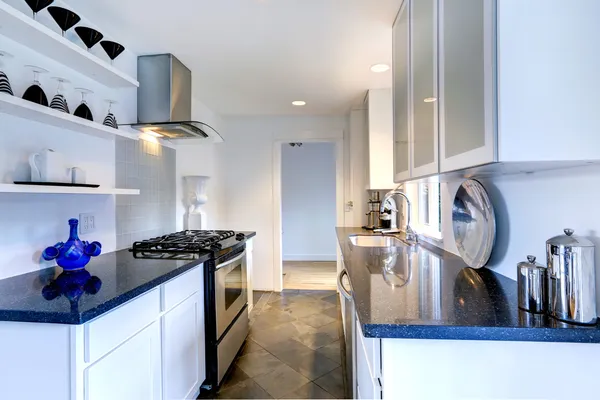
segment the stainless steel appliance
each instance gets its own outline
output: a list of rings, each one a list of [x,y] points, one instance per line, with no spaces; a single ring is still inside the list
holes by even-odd
[[[526,262],[519,262],[517,268],[518,298],[518,307],[523,310],[534,313],[544,313],[547,311],[548,299],[548,283],[546,267],[536,262],[536,257],[529,255]]]
[[[184,139],[189,138],[222,141],[222,137],[208,124],[198,121],[193,121],[191,116],[192,100],[192,78],[191,71],[172,54],[158,54],[138,57],[138,73],[139,87],[137,92],[138,106],[138,123],[130,126],[141,131],[150,130],[168,139]]]
[[[380,203],[381,205],[380,199],[379,192],[374,192],[372,198],[368,202],[369,210],[366,214],[367,218],[367,224],[363,227],[366,229],[372,230],[380,227]]]
[[[354,352],[356,340],[356,315],[354,303],[351,292],[353,289],[347,290],[344,281],[344,276],[351,287],[346,268],[339,273],[337,284],[340,292],[343,298],[342,304],[343,320],[343,326],[345,346],[343,361],[345,364],[344,387],[346,397],[351,399],[356,398],[356,375],[355,377],[356,365],[355,356]]]
[[[135,258],[162,258],[191,260],[198,259],[200,255],[210,255],[210,259],[205,262],[204,275],[206,362],[207,377],[202,387],[207,390],[215,389],[220,385],[226,373],[244,342],[249,332],[247,274],[245,243],[245,234],[232,231],[184,231],[134,243],[132,250]]]
[[[584,324],[595,324],[597,319],[596,304],[595,263],[594,255],[595,251],[594,245],[590,240],[573,235],[573,229],[564,229],[565,235],[560,235],[549,239],[546,243],[549,280],[549,312],[552,317],[566,322]]]

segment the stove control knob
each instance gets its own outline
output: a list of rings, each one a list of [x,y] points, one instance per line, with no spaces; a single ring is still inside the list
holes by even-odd
[[[245,239],[245,234],[241,233],[237,233],[235,239],[236,237],[236,240],[240,241],[244,239]]]
[[[222,248],[222,244],[218,243],[215,243],[210,246],[211,250],[221,250]]]

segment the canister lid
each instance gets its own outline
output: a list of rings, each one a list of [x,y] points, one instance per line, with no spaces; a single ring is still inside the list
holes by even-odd
[[[574,234],[574,230],[568,228],[564,230],[565,235],[561,235],[548,239],[546,243],[550,245],[572,247],[594,247],[594,243],[584,237],[576,236]]]
[[[540,268],[544,269],[547,268],[543,265],[536,262],[536,257],[528,254],[527,259],[528,261],[519,262],[518,264],[518,268]]]

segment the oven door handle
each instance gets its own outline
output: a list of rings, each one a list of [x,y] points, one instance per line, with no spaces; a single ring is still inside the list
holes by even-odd
[[[244,258],[246,255],[246,251],[245,251],[233,259],[221,264],[219,264],[215,267],[215,271],[223,268],[235,263],[240,260]]]

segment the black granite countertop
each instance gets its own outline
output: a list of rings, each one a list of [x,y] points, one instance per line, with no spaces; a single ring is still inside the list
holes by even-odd
[[[124,250],[101,255],[91,260],[84,270],[65,273],[60,267],[53,267],[0,280],[0,321],[10,321],[73,324],[81,324],[91,320],[168,281],[199,265],[215,255],[210,251],[193,261],[187,260],[152,259],[134,258],[130,251]],[[255,236],[255,232],[243,232],[247,239]],[[234,243],[241,246],[243,241]]]
[[[546,316],[532,314],[519,310],[517,304],[517,282],[485,268],[475,270],[466,266],[461,258],[424,243],[413,247],[373,248],[354,246],[349,239],[350,234],[375,235],[360,228],[337,228],[337,235],[352,288],[352,292],[358,318],[366,337],[465,340],[485,340],[600,343],[600,326],[587,327],[562,323]]]

